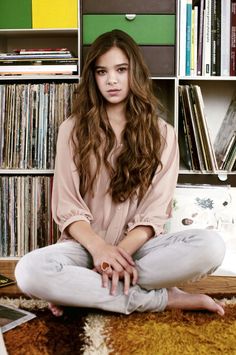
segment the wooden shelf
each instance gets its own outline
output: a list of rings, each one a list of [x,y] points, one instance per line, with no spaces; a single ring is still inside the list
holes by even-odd
[[[234,76],[180,76],[177,78],[181,81],[215,81],[236,81],[236,77]]]
[[[53,80],[60,81],[78,81],[79,79],[79,75],[37,75],[33,74],[35,75],[20,75],[14,76],[16,75],[8,76],[0,76],[0,81],[15,81],[13,82],[20,81],[37,81]]]
[[[231,185],[232,187],[236,187],[236,175],[235,173],[229,174],[226,175],[227,179],[225,180],[220,180],[218,175],[217,174],[213,174],[193,173],[182,173],[180,172],[178,179],[178,183],[200,184],[223,185]]]
[[[52,175],[54,172],[54,170],[50,169],[47,170],[43,169],[0,169],[0,175]]]
[[[78,28],[68,28],[62,29],[49,28],[45,29],[1,29],[0,32],[0,36],[3,37],[15,37],[30,36],[34,37],[51,35],[61,37],[61,36],[65,37],[70,36],[77,36],[78,30]]]

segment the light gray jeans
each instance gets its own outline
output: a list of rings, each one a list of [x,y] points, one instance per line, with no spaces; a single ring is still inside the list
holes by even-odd
[[[91,270],[93,266],[91,256],[80,244],[72,240],[59,243],[32,251],[21,258],[16,267],[15,274],[19,288],[27,295],[43,299],[58,305],[94,308],[126,314],[136,311],[142,312],[146,311],[157,312],[164,310],[168,301],[168,288],[179,285],[183,282],[196,280],[214,271],[222,263],[225,252],[225,245],[220,236],[214,231],[197,229],[162,235],[147,241],[133,256],[139,276],[138,284],[130,287],[128,295],[124,295],[122,281],[119,282],[116,295],[110,295],[108,288],[102,288],[101,275]]]

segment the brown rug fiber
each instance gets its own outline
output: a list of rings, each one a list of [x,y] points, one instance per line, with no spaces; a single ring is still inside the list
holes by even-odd
[[[34,312],[38,317],[13,329],[3,334],[5,345],[9,355],[62,355],[82,354],[82,348],[83,342],[82,338],[84,333],[83,329],[84,323],[84,315],[76,309],[66,311],[64,316],[59,318],[54,317],[49,310],[45,309],[46,310],[38,310]]]
[[[36,309],[34,312],[38,317],[5,333],[4,338],[9,355],[72,355],[76,354],[95,355],[118,354],[125,355],[133,354],[142,355],[178,355],[213,354],[236,355],[236,308],[235,299],[226,305],[226,313],[224,317],[202,311],[190,312],[178,310],[168,311],[161,313],[136,313],[129,316],[70,308],[66,309],[63,317],[55,318],[46,308]],[[25,307],[20,304],[21,308],[29,309],[26,300]]]

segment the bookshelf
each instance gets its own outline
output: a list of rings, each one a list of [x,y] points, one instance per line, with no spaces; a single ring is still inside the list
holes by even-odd
[[[57,75],[44,73],[39,75],[33,73],[29,75],[0,75],[1,107],[0,121],[1,141],[0,188],[1,192],[0,206],[2,217],[1,221],[0,260],[1,269],[5,267],[6,263],[15,265],[19,257],[32,249],[55,242],[58,236],[58,231],[51,218],[50,207],[55,147],[58,128],[60,124],[71,111],[73,98],[72,93],[78,83],[80,72],[80,37],[79,4],[78,0],[69,0],[64,7],[65,12],[58,15],[56,20],[51,21],[49,13],[55,10],[55,6],[63,5],[63,1],[50,1],[50,11],[45,12],[44,7],[49,5],[45,1],[29,0],[23,0],[21,5],[28,8],[30,5],[33,9],[23,14],[29,17],[20,23],[16,21],[14,25],[0,29],[0,52],[11,53],[17,48],[31,49],[36,48],[66,48],[70,51],[77,62],[78,70],[76,74],[63,74]],[[12,11],[20,5],[14,0],[0,5],[0,16]],[[45,164],[34,164],[32,158],[32,153],[39,163],[42,157]],[[33,15],[35,9],[37,16],[35,22]],[[73,9],[72,19],[70,22],[70,13]],[[37,6],[40,6],[40,11],[36,12]],[[36,97],[30,96],[33,91]],[[52,156],[47,155],[51,150]]]
[[[207,0],[201,1],[179,0],[178,5],[177,28],[178,33],[177,36],[177,85],[198,85],[201,90],[204,103],[204,108],[205,118],[209,131],[212,144],[217,145],[216,137],[221,128],[221,125],[231,102],[236,92],[236,76],[230,75],[230,66],[232,66],[230,55],[230,47],[232,39],[232,33],[236,30],[235,23],[235,15],[236,7],[235,0],[230,1],[220,0]],[[186,168],[186,166],[180,165],[179,183],[185,183],[202,184],[223,185],[228,184],[234,187],[236,186],[236,175],[235,166],[233,171],[221,170],[217,167],[216,171],[198,171]],[[218,54],[214,53],[211,41],[215,40],[213,33],[207,34],[207,29],[203,26],[202,34],[203,32],[202,56],[200,57],[202,61],[202,71],[201,75],[197,75],[196,57],[194,62],[194,56],[197,56],[198,49],[195,43],[201,31],[194,29],[194,10],[197,5],[198,21],[200,21],[201,15],[201,6],[204,10],[203,19],[209,27],[208,30],[214,32],[213,21],[217,9],[218,23],[218,27],[217,31],[218,39]],[[184,37],[188,38],[185,27],[187,13],[183,17],[183,7],[192,6],[192,17],[190,56],[192,55],[190,65],[190,72],[187,72],[186,65],[186,54],[188,46]],[[211,60],[210,65],[210,70],[216,58],[218,62],[218,73],[206,73],[203,67],[207,65],[207,60]],[[176,124],[179,125],[181,118],[179,114],[179,102],[175,102],[178,108],[176,111],[177,117]],[[228,54],[228,65],[225,69],[225,58]],[[236,122],[235,105],[234,106],[234,122]],[[235,14],[233,20],[231,12]],[[196,32],[196,37],[194,40],[194,32]],[[236,128],[236,124],[234,123],[234,131]],[[227,20],[225,17],[227,13]],[[230,31],[230,24],[232,27]],[[183,69],[183,62],[185,66]]]
[[[64,83],[72,86],[79,81],[83,61],[93,37],[106,30],[114,28],[113,22],[116,18],[116,27],[124,29],[129,33],[136,33],[136,40],[140,47],[149,66],[156,94],[167,109],[162,115],[170,123],[175,127],[177,132],[179,127],[179,96],[178,89],[179,85],[197,85],[201,88],[205,106],[207,120],[211,133],[212,140],[215,137],[226,112],[236,86],[236,76],[186,76],[179,72],[181,50],[180,35],[180,5],[181,1],[172,0],[165,2],[158,0],[149,0],[148,3],[141,0],[137,0],[133,3],[125,0],[115,1],[78,0],[78,27],[38,28],[8,28],[0,29],[0,52],[10,52],[16,48],[44,48],[67,47],[78,59],[78,73],[73,75],[24,75],[0,76],[0,85],[38,85],[55,83],[56,87]],[[224,184],[236,186],[236,172],[218,171],[198,171],[181,166],[179,176],[179,183],[224,185]],[[20,168],[15,166],[10,167],[1,165],[0,170],[0,181],[7,177],[13,180],[19,178],[40,178],[51,179],[53,174],[53,166],[43,168],[39,166],[29,168],[25,167]],[[149,20],[156,25],[156,30],[160,29],[159,25],[166,21],[168,36],[159,38],[154,36],[145,36],[145,22]],[[13,255],[9,256],[0,254],[0,262],[7,259],[14,260],[21,255]],[[62,115],[58,120],[57,125],[64,119],[66,115]],[[50,214],[50,207],[43,215]],[[50,187],[47,196],[50,200]],[[2,210],[4,200],[0,201]],[[92,28],[91,21],[93,25],[92,32],[87,31]],[[12,209],[12,204],[7,207]],[[103,20],[101,25],[99,18]],[[0,183],[0,189],[4,186]],[[24,188],[21,192],[23,196]]]

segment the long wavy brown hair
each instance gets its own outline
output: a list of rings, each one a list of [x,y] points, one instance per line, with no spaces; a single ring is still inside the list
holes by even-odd
[[[93,187],[102,165],[104,164],[110,176],[109,192],[114,202],[122,202],[136,195],[140,201],[150,185],[158,167],[161,167],[161,137],[159,129],[157,112],[158,102],[153,92],[149,71],[144,61],[139,48],[132,38],[124,32],[119,30],[114,30],[100,35],[91,46],[84,63],[81,80],[78,88],[77,101],[73,114],[76,118],[72,136],[74,151],[74,161],[79,173],[81,193],[83,197],[89,191],[93,193]],[[126,124],[122,134],[122,148],[116,160],[116,165],[112,166],[108,159],[109,154],[117,142],[106,112],[106,103],[97,86],[95,78],[95,64],[98,58],[114,46],[120,48],[125,54],[129,61],[129,79],[130,91],[126,101]],[[105,147],[101,154],[101,146]]]

